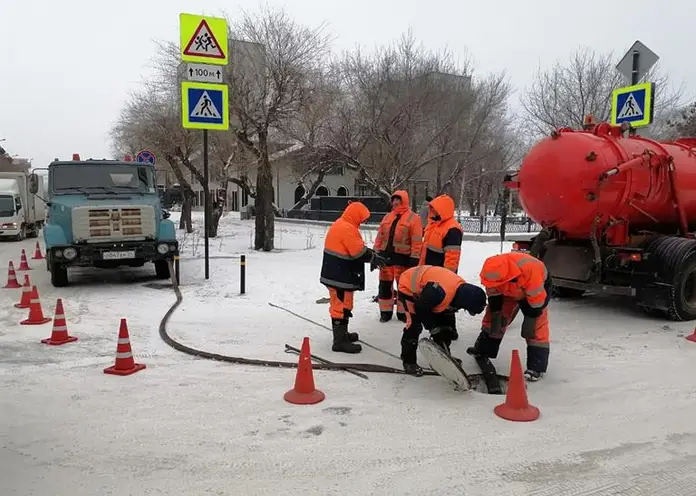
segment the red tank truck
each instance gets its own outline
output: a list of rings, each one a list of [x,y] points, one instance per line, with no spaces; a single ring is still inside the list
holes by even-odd
[[[624,127],[601,123],[587,126],[582,131],[561,128],[534,146],[522,161],[520,170],[505,177],[505,187],[518,191],[520,203],[529,216],[544,228],[533,240],[515,241],[514,249],[528,251],[544,261],[552,275],[556,294],[561,297],[582,296],[586,291],[633,296],[638,305],[651,313],[663,313],[673,320],[696,320],[696,138],[681,138],[670,143],[628,134]]]

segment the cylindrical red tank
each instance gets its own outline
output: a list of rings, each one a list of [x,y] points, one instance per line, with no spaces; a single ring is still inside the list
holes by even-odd
[[[587,239],[591,231],[592,223],[598,214],[628,221],[630,231],[645,230],[676,233],[679,228],[679,215],[674,206],[667,156],[672,156],[675,169],[674,174],[678,197],[688,220],[696,225],[696,149],[690,149],[695,145],[686,139],[678,143],[661,143],[636,136],[626,138],[613,136],[607,133],[619,134],[617,128],[602,123],[591,131],[574,131],[565,129],[537,143],[523,159],[517,178],[521,204],[529,216],[544,227],[553,226],[569,238]],[[612,175],[600,182],[601,175],[637,156],[644,154],[646,150],[654,154],[651,167],[645,163]]]

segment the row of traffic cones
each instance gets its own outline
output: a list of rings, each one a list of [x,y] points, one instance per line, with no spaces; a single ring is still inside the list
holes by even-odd
[[[18,282],[13,262],[11,260],[8,265],[8,277],[6,285],[3,287],[6,289],[18,289],[22,287]],[[23,248],[21,251],[20,265],[17,271],[27,271],[32,270],[28,263],[26,253]],[[31,259],[36,260],[42,260],[45,258],[41,252],[39,242],[37,241],[34,255]]]
[[[58,346],[78,341],[78,338],[69,334],[62,298],[57,299],[53,319],[44,315],[38,290],[35,285],[32,285],[29,276],[25,274],[22,289],[21,300],[13,306],[22,309],[29,308],[28,318],[20,322],[21,325],[40,325],[45,324],[53,320],[53,326],[51,336],[41,340],[41,343],[54,346]],[[126,319],[121,319],[118,338],[115,362],[113,366],[104,369],[104,373],[114,375],[126,376],[144,369],[147,365],[135,363],[131,347]],[[10,263],[11,273],[14,277],[12,262]],[[27,261],[23,250],[23,262]]]
[[[528,400],[519,352],[516,348],[512,353],[511,369],[505,401],[494,408],[494,413],[501,418],[512,421],[534,421],[540,417],[540,410],[535,406],[530,404]],[[305,336],[301,347],[294,387],[284,394],[284,399],[290,403],[304,405],[319,403],[325,399],[325,393],[315,388],[311,359],[309,338]]]

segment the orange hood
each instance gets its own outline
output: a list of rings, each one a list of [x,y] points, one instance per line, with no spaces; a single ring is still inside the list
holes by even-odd
[[[445,221],[454,217],[455,208],[455,204],[453,199],[447,195],[440,195],[432,200],[430,203],[430,207],[437,212],[437,214],[441,217],[441,221]]]
[[[351,202],[345,209],[341,217],[341,218],[345,220],[351,224],[357,227],[368,219],[371,215],[369,209],[365,205],[360,202]]]
[[[487,288],[496,288],[501,286],[520,276],[521,272],[514,260],[504,254],[500,254],[488,258],[483,265],[480,275],[482,285]]]
[[[409,210],[409,196],[407,191],[401,190],[397,190],[392,194],[391,199],[397,197],[401,199],[402,205],[399,207],[391,210],[397,214],[402,214]]]

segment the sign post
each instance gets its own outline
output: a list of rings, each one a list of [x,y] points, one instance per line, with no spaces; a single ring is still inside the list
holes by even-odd
[[[210,205],[208,150],[208,130],[229,130],[229,122],[228,86],[223,84],[224,68],[229,62],[228,43],[228,27],[225,19],[180,13],[180,53],[184,70],[180,71],[186,80],[181,83],[182,126],[187,129],[201,129],[203,133],[204,218],[205,280],[209,279],[209,239]]]
[[[659,60],[659,56],[642,43],[637,40],[626,53],[616,66],[617,71],[625,77],[630,86],[617,89],[613,92],[612,121],[614,125],[626,122],[631,124],[631,134],[635,134],[636,128],[648,126],[653,121],[654,93],[654,83],[638,84],[641,80]]]

